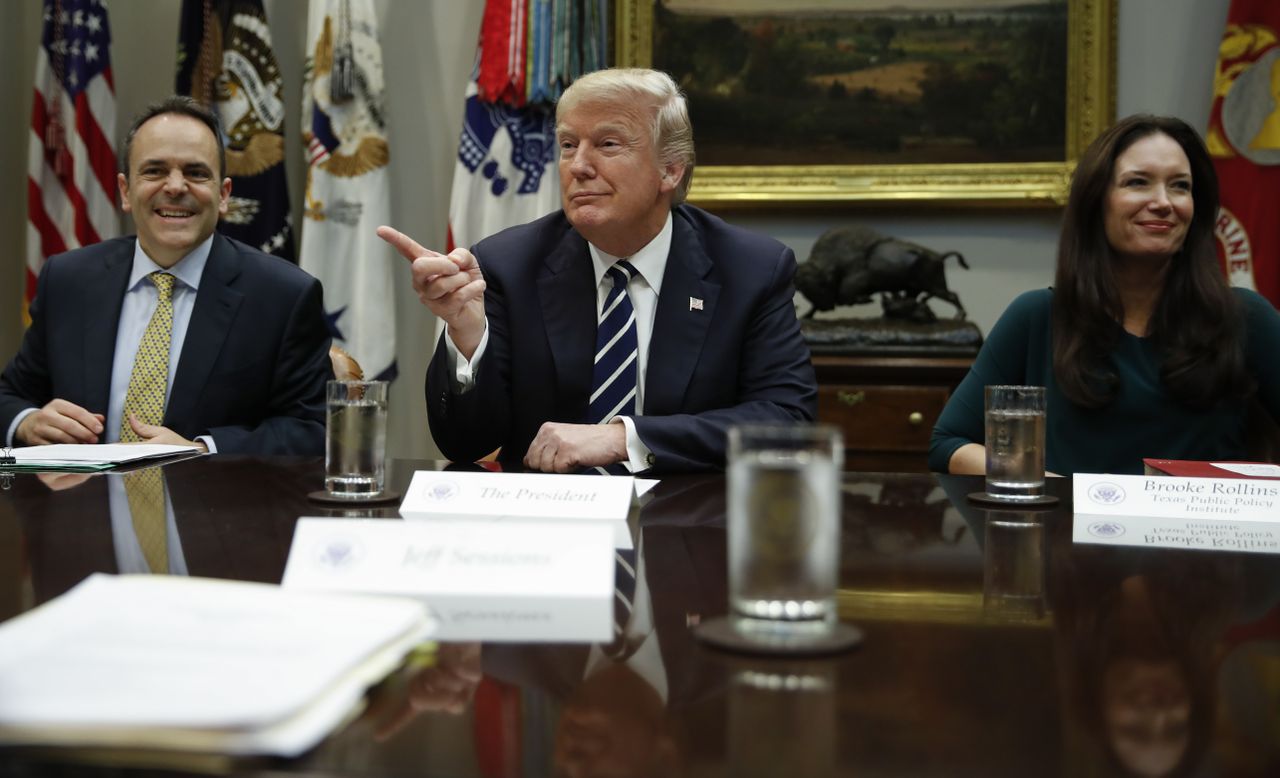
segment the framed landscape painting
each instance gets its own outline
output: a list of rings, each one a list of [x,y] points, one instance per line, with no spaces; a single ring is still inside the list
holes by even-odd
[[[699,159],[689,200],[711,206],[920,202],[957,205],[1055,205],[1064,202],[1070,173],[1082,148],[1114,119],[1114,0],[617,0],[615,43],[618,65],[654,67],[672,74],[688,96]]]

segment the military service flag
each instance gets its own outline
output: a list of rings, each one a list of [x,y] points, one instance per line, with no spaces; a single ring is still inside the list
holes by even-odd
[[[452,184],[449,218],[448,249],[472,246],[481,239],[512,226],[525,223],[555,211],[560,205],[553,111],[545,105],[527,105],[519,107],[484,102],[479,96],[476,81],[467,86],[464,120]]]
[[[607,66],[608,0],[486,0],[473,76],[467,88],[465,112],[450,200],[448,249],[470,245],[505,228],[532,221],[560,207],[553,103],[576,76]]]
[[[390,156],[387,135],[381,50],[372,0],[312,0],[309,8],[306,67],[302,112],[308,166],[301,266],[322,281],[332,336],[359,362],[366,377],[381,379],[395,378],[395,316],[393,280],[402,263],[390,246],[375,236],[376,226],[391,223],[388,166]]]
[[[1280,4],[1270,0],[1232,0],[1216,67],[1213,102],[1206,141],[1220,179],[1222,207],[1219,212],[1216,231],[1223,261],[1232,284],[1257,290],[1276,305],[1280,305],[1280,220],[1276,214],[1276,200],[1280,195]]]
[[[268,252],[295,262],[295,250],[284,162],[285,109],[282,80],[273,49],[262,0],[184,0],[180,20],[177,90],[215,109],[222,122],[227,148],[227,173],[233,180],[229,211],[219,224],[220,232]]]

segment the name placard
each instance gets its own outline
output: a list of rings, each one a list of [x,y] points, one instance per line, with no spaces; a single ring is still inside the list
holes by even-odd
[[[423,600],[440,626],[438,637],[443,640],[608,642],[613,630],[614,562],[612,527],[601,524],[534,523],[502,524],[450,521],[417,522],[365,519],[299,518],[281,585],[301,589],[406,595]]]
[[[1280,553],[1280,483],[1253,480],[1206,478],[1127,476],[1076,473],[1073,485],[1074,507],[1073,539],[1077,542],[1135,546],[1246,551],[1268,553]]]
[[[406,519],[440,519],[537,520],[541,522],[604,523],[612,528],[617,548],[632,548],[631,534],[626,523],[633,499],[635,479],[629,476],[596,476],[584,475],[418,471],[413,477],[400,507],[400,513]]]

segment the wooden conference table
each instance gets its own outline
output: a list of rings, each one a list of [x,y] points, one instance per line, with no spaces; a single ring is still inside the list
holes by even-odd
[[[970,507],[963,495],[981,488],[980,479],[929,475],[846,474],[844,485],[840,613],[866,633],[860,648],[832,658],[803,660],[733,656],[705,648],[692,637],[690,626],[727,610],[723,475],[665,478],[640,513],[640,533],[657,634],[657,669],[604,662],[585,645],[444,644],[431,665],[407,667],[371,691],[367,710],[302,758],[245,760],[75,749],[0,748],[0,776],[167,774],[451,776],[630,775],[752,776],[897,775],[909,776],[1280,775],[1280,558],[1275,555],[1072,545],[1069,480],[1050,484],[1061,506],[1038,514],[990,512]],[[322,484],[320,460],[214,457],[169,464],[164,470],[187,569],[193,575],[278,583],[297,516],[397,516],[395,508],[343,510],[310,503],[305,495]],[[94,571],[118,571],[107,505],[107,477],[21,475],[6,480],[0,493],[0,620],[56,597]],[[394,462],[389,481],[402,490],[414,470],[445,467],[442,463]]]

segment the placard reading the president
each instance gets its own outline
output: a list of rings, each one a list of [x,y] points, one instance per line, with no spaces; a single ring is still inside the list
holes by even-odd
[[[526,519],[563,522],[604,522],[614,529],[616,547],[631,548],[631,536],[626,524],[634,492],[633,477],[552,474],[484,473],[444,471],[418,471],[414,475],[399,510],[404,519],[452,519],[481,518],[495,520]]]
[[[1280,483],[1256,480],[1084,474],[1076,473],[1073,484],[1074,508],[1073,538],[1075,542],[1118,545],[1280,553]]]
[[[407,595],[423,600],[439,624],[438,637],[443,640],[606,642],[613,637],[614,560],[612,528],[603,525],[581,524],[430,522],[358,519],[300,518],[297,524],[282,584],[291,588]]]

